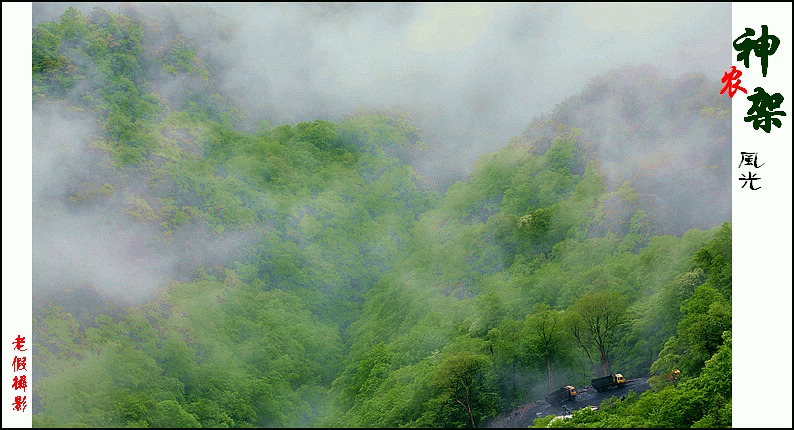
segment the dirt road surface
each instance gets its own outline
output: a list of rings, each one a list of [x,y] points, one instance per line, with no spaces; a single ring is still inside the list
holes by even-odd
[[[612,396],[620,397],[634,391],[638,394],[650,389],[646,379],[630,379],[622,387],[610,389],[599,394],[593,387],[577,387],[578,394],[574,401],[568,401],[560,405],[553,406],[541,400],[523,406],[513,411],[498,417],[485,426],[491,428],[525,428],[532,424],[536,418],[551,415],[563,415],[568,413],[563,410],[562,405],[573,411],[590,406],[599,406],[602,401]]]

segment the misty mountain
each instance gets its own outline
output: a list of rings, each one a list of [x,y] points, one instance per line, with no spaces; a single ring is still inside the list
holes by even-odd
[[[33,3],[33,23],[57,21],[69,6],[88,16],[97,7],[133,18],[144,27],[145,49],[152,57],[173,42],[178,34],[191,43],[204,67],[213,72],[217,92],[247,114],[250,125],[265,120],[272,124],[289,124],[318,119],[337,121],[364,110],[408,112],[430,149],[412,158],[415,169],[441,190],[466,177],[478,156],[495,151],[526,128],[532,118],[551,110],[557,103],[579,92],[590,79],[627,64],[652,64],[669,80],[691,71],[719,77],[730,55],[731,8],[729,3],[619,4],[476,3],[451,5],[427,3],[349,4],[327,3],[38,3]],[[179,90],[186,78],[153,80],[152,85],[169,87],[158,90],[162,97],[181,97]],[[142,63],[148,73],[156,70]]]
[[[700,74],[684,74],[674,79],[665,78],[652,66],[622,68],[603,74],[587,84],[582,92],[558,104],[552,112],[534,120],[529,128],[520,136],[519,141],[531,145],[534,151],[541,153],[547,149],[549,138],[561,129],[578,128],[583,131],[578,144],[589,158],[597,161],[607,179],[608,187],[613,190],[628,182],[640,195],[642,207],[663,234],[681,234],[689,228],[710,228],[731,219],[731,108],[730,99],[719,94],[721,84]]]
[[[335,93],[324,92],[313,118],[271,122],[251,107],[268,73],[240,75],[231,49],[205,57],[205,50],[247,41],[216,9],[129,6],[113,11],[68,9],[53,20],[42,19],[33,29],[33,266],[35,390],[31,401],[36,427],[458,427],[487,425],[496,415],[540,398],[559,385],[587,386],[592,378],[619,371],[629,377],[650,377],[653,390],[593,412],[592,425],[637,427],[730,426],[731,238],[729,183],[724,176],[730,133],[728,104],[701,73],[668,78],[649,67],[622,67],[604,73],[545,115],[536,118],[524,134],[495,146],[478,139],[491,133],[490,113],[464,128],[453,122],[427,130],[416,124],[441,118],[375,104],[327,120],[323,100],[335,100]],[[318,20],[333,28],[366,16],[373,6],[283,6],[291,19]],[[424,156],[443,162],[433,150],[460,137],[473,144],[433,179],[422,175]],[[328,62],[319,61],[279,89],[287,110],[302,110],[280,91],[310,94]],[[394,5],[395,27],[419,10]],[[713,213],[701,213],[704,192],[714,199]],[[675,367],[682,376],[677,386],[664,379]],[[465,175],[458,174],[472,152],[479,154]],[[203,29],[184,27],[191,18],[208,25]],[[251,14],[268,16],[268,6],[257,6]]]

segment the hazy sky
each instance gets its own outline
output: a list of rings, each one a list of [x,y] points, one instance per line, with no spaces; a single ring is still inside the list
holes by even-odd
[[[274,124],[322,119],[337,120],[364,110],[398,110],[408,114],[423,132],[423,140],[431,147],[411,164],[442,188],[465,177],[477,155],[494,151],[522,133],[534,117],[551,111],[561,101],[580,92],[593,77],[621,66],[651,64],[669,78],[696,71],[718,79],[731,61],[731,4],[407,4],[167,3],[139,5],[162,32],[153,37],[171,39],[179,33],[194,43],[200,58],[213,68],[215,83],[229,100],[255,120],[266,120]],[[97,131],[90,112],[73,112],[63,106],[36,105],[33,112],[33,240],[34,288],[41,292],[63,284],[92,286],[106,292],[124,292],[129,296],[147,295],[201,263],[231,259],[244,241],[240,236],[216,240],[202,231],[182,231],[168,247],[161,243],[155,231],[137,224],[121,222],[119,216],[130,204],[129,195],[145,195],[145,185],[132,182],[100,204],[70,210],[67,200],[79,183],[113,183],[113,175],[100,171],[88,148]],[[120,3],[33,3],[33,25],[57,19],[69,5],[87,13],[98,6],[118,12]],[[156,82],[162,92],[179,81]]]
[[[155,13],[168,18],[178,31],[195,41],[200,56],[216,64],[216,80],[233,102],[255,119],[265,119],[273,123],[295,122],[321,118],[333,120],[367,109],[396,109],[409,114],[425,133],[424,139],[434,150],[415,163],[419,171],[445,185],[466,175],[476,155],[492,151],[523,131],[533,117],[550,111],[558,103],[580,91],[593,76],[624,65],[652,64],[671,77],[694,71],[718,78],[731,61],[731,3],[539,3],[469,3],[447,4],[357,3],[353,4],[237,3],[166,4]],[[118,11],[118,3],[33,3],[33,23],[55,19],[70,5],[87,12],[98,5]]]

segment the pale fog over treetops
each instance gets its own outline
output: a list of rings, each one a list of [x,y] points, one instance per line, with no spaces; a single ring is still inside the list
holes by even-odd
[[[635,426],[730,425],[730,102],[719,94],[719,78],[730,63],[730,4],[147,4],[33,3],[33,279],[37,385],[33,403],[36,426],[478,426],[563,384],[588,385],[590,377],[617,370],[638,378],[656,374],[655,392],[615,408]],[[576,328],[596,308],[614,311],[617,322],[606,339]],[[647,412],[666,408],[673,395],[687,398],[691,413],[656,419]],[[672,365],[685,375],[674,395],[663,382]],[[727,382],[728,392],[717,398],[699,392]],[[616,415],[606,408],[590,422],[612,423]]]

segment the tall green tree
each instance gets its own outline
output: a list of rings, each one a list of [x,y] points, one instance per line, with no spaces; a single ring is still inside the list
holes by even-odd
[[[588,341],[592,343],[598,353],[602,372],[605,376],[611,373],[610,364],[610,353],[620,340],[620,336],[626,326],[627,320],[627,300],[616,291],[602,289],[592,291],[584,295],[573,307],[574,317],[579,319],[580,323],[573,322],[571,327],[576,327],[581,345],[585,345]],[[587,337],[583,336],[582,329],[586,332]]]
[[[474,354],[467,351],[462,351],[444,358],[435,374],[434,383],[441,391],[441,398],[446,406],[460,411],[461,415],[465,416],[472,428],[478,427],[476,423],[495,414],[497,406],[495,388],[493,384],[493,378],[490,373],[491,361],[486,355]],[[459,417],[456,423],[460,423]]]
[[[558,345],[561,338],[561,322],[560,314],[556,311],[552,310],[549,305],[544,303],[538,306],[534,314],[527,316],[527,322],[530,332],[533,336],[533,340],[538,344],[545,357],[548,393],[552,391],[551,374],[551,355]]]
[[[597,366],[594,357],[592,337],[582,317],[578,314],[570,312],[565,315],[563,321],[565,328],[578,345],[584,352],[590,365],[590,369],[596,377],[598,375]]]

